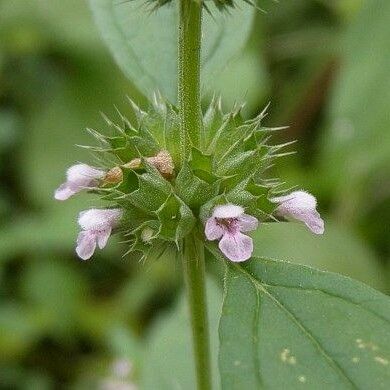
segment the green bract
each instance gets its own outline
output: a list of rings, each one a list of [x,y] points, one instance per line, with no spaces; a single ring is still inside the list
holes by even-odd
[[[131,123],[124,115],[120,114],[121,123],[117,124],[105,117],[107,123],[114,131],[109,137],[94,130],[89,130],[99,142],[100,146],[88,147],[100,154],[100,160],[110,162],[104,167],[109,173],[116,164],[115,170],[121,169],[120,178],[110,182],[106,180],[97,190],[104,199],[114,203],[113,205],[124,210],[121,229],[128,238],[130,246],[128,252],[137,250],[142,252],[144,256],[155,255],[156,250],[161,253],[167,245],[175,245],[180,248],[181,240],[197,226],[200,227],[216,205],[230,203],[240,204],[251,214],[262,220],[269,219],[274,206],[268,199],[271,193],[279,184],[278,180],[267,178],[267,170],[276,158],[282,155],[279,149],[287,145],[271,146],[268,143],[271,134],[275,129],[262,126],[261,122],[265,115],[265,110],[255,119],[244,121],[240,113],[241,107],[236,108],[231,112],[223,114],[220,99],[214,98],[204,114],[199,148],[192,147],[189,140],[182,133],[176,108],[157,95],[148,112],[144,112],[132,101],[131,106],[136,118],[135,123]],[[164,174],[161,167],[152,162],[152,157],[157,155],[165,150],[172,159],[174,168],[169,174]]]
[[[202,3],[203,7],[209,12],[208,3],[213,3],[218,10],[222,11],[226,10],[230,8],[235,8],[240,1],[228,0],[191,0],[200,3]],[[150,5],[152,10],[155,10],[163,6],[172,2],[172,0],[147,0],[146,2]],[[244,2],[253,6],[256,6],[255,3],[250,0],[243,0]],[[135,1],[133,0],[128,0],[131,1]]]

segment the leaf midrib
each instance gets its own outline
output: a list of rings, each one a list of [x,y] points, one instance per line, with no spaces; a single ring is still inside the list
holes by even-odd
[[[353,388],[358,389],[358,387],[339,364],[336,360],[331,357],[320,343],[315,337],[298,319],[290,310],[271,293],[255,278],[246,270],[239,265],[234,263],[233,266],[235,268],[240,272],[247,276],[254,286],[259,292],[260,294],[262,293],[269,297],[274,304],[287,315],[290,319],[304,334],[312,343],[317,349],[323,357],[327,362],[331,368],[338,372]]]

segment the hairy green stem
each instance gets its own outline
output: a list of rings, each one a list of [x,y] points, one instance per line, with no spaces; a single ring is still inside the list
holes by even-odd
[[[198,390],[207,390],[211,389],[210,357],[208,328],[206,299],[205,282],[205,271],[204,248],[203,243],[193,235],[189,235],[184,240],[184,246],[182,255],[183,267],[187,289],[193,339],[193,344],[195,360],[197,385]]]
[[[202,10],[201,1],[195,0],[179,0],[179,13],[180,17],[179,22],[178,61],[178,97],[182,137],[182,156],[188,155],[188,151],[186,147],[187,140],[190,140],[193,146],[199,146],[202,121],[200,98],[200,66],[201,32]]]
[[[200,61],[201,39],[202,5],[200,0],[179,0],[179,16],[178,65],[178,93],[181,139],[181,149],[182,161],[188,158],[189,151],[187,147],[189,141],[195,147],[199,147],[202,124],[202,120],[200,96]],[[198,390],[211,390],[210,357],[206,301],[205,280],[204,248],[202,243],[192,233],[184,239],[182,252],[183,268],[187,291],[190,312],[197,385]]]

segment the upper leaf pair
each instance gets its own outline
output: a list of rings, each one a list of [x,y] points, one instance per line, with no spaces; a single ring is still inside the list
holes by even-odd
[[[169,4],[152,12],[143,4],[142,0],[123,1],[109,0],[90,0],[90,4],[96,23],[116,61],[122,70],[145,96],[151,96],[154,91],[160,90],[172,103],[176,103],[177,89],[177,35],[178,15],[176,4]],[[201,76],[204,89],[212,89],[213,79],[243,47],[247,40],[252,26],[255,10],[250,4],[240,0],[240,7],[230,13],[213,12],[217,6],[232,5],[232,1],[216,0],[212,2],[207,0],[207,6],[212,15],[205,13],[203,19],[202,66]],[[167,0],[159,0],[154,3],[158,5],[167,3]]]

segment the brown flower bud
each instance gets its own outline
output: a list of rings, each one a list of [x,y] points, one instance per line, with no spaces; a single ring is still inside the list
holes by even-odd
[[[129,162],[121,166],[125,167],[123,168],[136,169],[141,167],[141,159],[139,158],[135,158]]]
[[[123,173],[120,167],[119,166],[115,166],[107,172],[104,178],[104,180],[105,182],[115,184],[121,182],[123,179]]]
[[[172,176],[174,170],[174,166],[173,161],[168,151],[162,149],[156,156],[148,157],[147,156],[146,161],[155,167],[163,176],[168,178]],[[132,169],[136,169],[141,167],[142,162],[140,158],[136,158],[127,163],[123,165],[123,167]]]
[[[174,166],[172,158],[168,151],[164,150],[161,150],[156,156],[147,158],[146,160],[151,164],[157,168],[164,177],[168,177],[172,176],[174,170]]]

